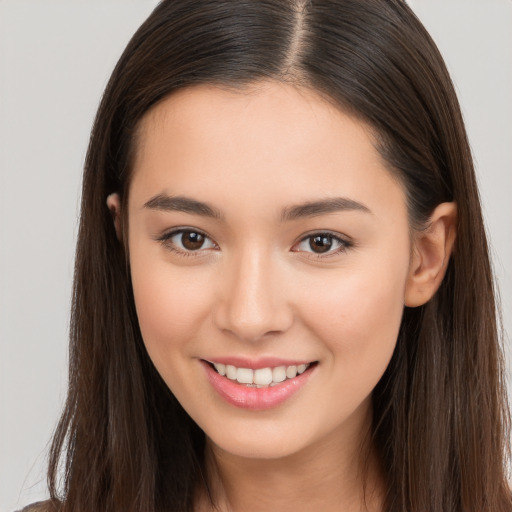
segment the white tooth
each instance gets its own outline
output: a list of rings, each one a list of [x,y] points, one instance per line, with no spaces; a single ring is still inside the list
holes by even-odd
[[[231,365],[226,365],[226,367],[225,369],[227,378],[232,380],[236,380],[237,376],[237,368]]]
[[[296,377],[297,373],[297,366],[293,365],[292,366],[288,366],[286,369],[286,377],[290,379]]]
[[[298,374],[302,374],[307,368],[310,365],[306,364],[302,364],[298,366],[297,367],[297,372]]]
[[[262,385],[266,386],[270,384],[271,383],[273,379],[272,370],[271,368],[262,368],[260,369],[254,370],[254,383],[258,385]]]
[[[222,376],[224,376],[226,373],[226,365],[218,363],[213,363],[214,366],[218,373]]]
[[[255,386],[258,388],[266,388],[270,386],[266,385],[262,385],[256,384]]]
[[[286,367],[284,366],[278,366],[280,367],[275,367],[272,371],[272,380],[274,383],[278,383],[283,382],[286,378]]]
[[[252,369],[242,368],[238,368],[236,371],[236,379],[239,383],[244,384],[252,384],[253,382],[253,373],[254,373]]]
[[[268,386],[272,387],[276,386],[281,383],[278,382],[273,382]]]

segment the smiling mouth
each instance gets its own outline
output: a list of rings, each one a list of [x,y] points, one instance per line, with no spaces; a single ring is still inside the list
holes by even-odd
[[[236,367],[232,365],[228,365],[206,361],[218,374],[232,381],[237,382],[247,387],[262,388],[267,388],[276,386],[288,380],[291,380],[307,371],[318,362],[313,362],[305,364],[285,366],[269,367],[252,370],[254,369]]]

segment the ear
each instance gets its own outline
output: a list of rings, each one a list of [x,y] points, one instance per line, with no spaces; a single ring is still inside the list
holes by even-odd
[[[405,305],[411,307],[421,306],[430,300],[438,289],[445,274],[454,245],[456,234],[457,208],[454,202],[439,204],[431,215],[427,229],[415,233],[411,260],[405,290]]]
[[[112,216],[117,237],[119,241],[122,241],[122,236],[121,213],[121,204],[120,197],[118,193],[112,193],[107,197],[106,204],[109,209]]]

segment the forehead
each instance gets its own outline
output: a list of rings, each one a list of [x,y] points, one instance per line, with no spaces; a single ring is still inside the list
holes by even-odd
[[[229,201],[232,205],[238,199],[241,206],[254,202],[267,205],[308,200],[313,196],[322,197],[345,195],[357,200],[369,200],[388,188],[393,188],[395,197],[403,200],[401,188],[386,167],[376,147],[372,131],[366,124],[338,108],[313,91],[284,84],[268,82],[237,90],[204,85],[187,88],[171,95],[149,111],[140,123],[132,184],[134,194],[147,198],[157,193],[182,194],[215,203]]]
[[[324,138],[328,132],[336,131],[336,125],[343,124],[346,130],[372,144],[375,140],[372,129],[354,115],[344,111],[331,100],[310,89],[273,81],[264,81],[239,88],[225,87],[206,84],[187,87],[171,94],[147,112],[140,121],[137,133],[138,155],[142,153],[150,137],[154,143],[158,134],[163,135],[165,130],[174,125],[189,139],[191,135],[206,136],[211,140],[213,136],[227,144],[235,135],[238,139],[245,136],[253,142],[257,139],[264,143],[264,137],[273,141],[271,145],[274,153],[286,142],[300,144],[306,137],[313,142],[320,137]]]

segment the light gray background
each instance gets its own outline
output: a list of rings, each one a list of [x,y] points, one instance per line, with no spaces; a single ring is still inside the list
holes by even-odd
[[[68,316],[80,187],[80,175],[93,116],[110,71],[132,33],[156,4],[154,0],[0,0],[0,511],[6,512],[46,496],[44,470],[46,448],[65,396]],[[489,229],[497,278],[501,289],[505,328],[512,331],[512,0],[411,0],[411,4],[440,46],[458,89],[477,165],[486,220]]]

